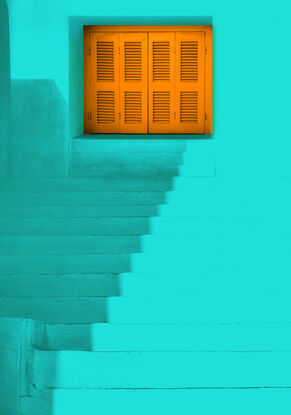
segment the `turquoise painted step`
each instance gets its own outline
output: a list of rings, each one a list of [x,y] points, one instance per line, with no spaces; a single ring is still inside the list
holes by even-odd
[[[22,404],[26,414],[31,414],[33,409],[38,408],[38,414],[51,415],[51,402],[55,403],[53,407],[54,415],[95,415],[99,413],[103,415],[111,415],[119,413],[130,415],[159,415],[163,414],[172,415],[182,414],[187,415],[207,415],[211,414],[220,415],[256,415],[260,414],[269,415],[279,414],[284,415],[289,415],[291,410],[291,389],[263,389],[169,389],[145,389],[141,390],[129,389],[102,390],[98,389],[75,389],[71,390],[57,389],[43,392],[36,403],[37,398],[22,398]],[[48,408],[48,412],[44,414],[44,408]],[[47,401],[47,405],[42,404]]]
[[[187,235],[202,234],[206,232],[210,235],[212,231],[214,235],[219,232],[224,232],[229,235],[234,234],[239,237],[242,234],[258,232],[262,235],[267,234],[272,235],[285,234],[290,234],[291,230],[291,221],[279,218],[276,220],[271,221],[265,220],[252,220],[250,219],[229,221],[194,217],[155,217],[150,220],[151,228],[151,233],[156,234],[161,234],[174,235],[178,234]]]
[[[197,274],[193,271],[192,275],[185,272],[178,272],[174,275],[165,274],[128,273],[120,274],[118,278],[120,295],[134,297],[142,294],[146,296],[185,295],[193,295],[201,293],[219,293],[223,292],[234,293],[240,292],[242,296],[251,292],[259,294],[278,294],[281,292],[289,292],[291,295],[291,286],[290,275],[287,271],[283,274],[279,273],[250,273],[246,272],[241,274],[235,273],[227,274],[214,272]]]
[[[4,297],[38,297],[42,298],[47,297],[75,297],[82,296],[86,297],[109,296],[116,296],[120,293],[118,274],[106,274],[102,273],[88,274],[83,274],[77,269],[75,274],[43,274],[39,273],[31,274],[0,274],[0,295]]]
[[[104,218],[97,218],[26,218],[0,219],[0,233],[3,235],[85,235],[92,235],[107,236],[112,235],[116,236],[121,235],[141,235],[149,232],[149,219],[146,217],[124,217]]]
[[[289,221],[290,204],[277,202],[271,204],[247,202],[238,202],[233,200],[227,199],[227,201],[206,199],[189,201],[180,201],[177,197],[177,200],[162,205],[158,207],[159,216],[166,217],[194,217],[204,220],[209,218],[211,220],[225,220],[226,222],[241,219],[257,220],[282,221],[284,220]]]
[[[140,241],[140,237],[135,235],[125,236],[85,236],[81,235],[71,236],[49,236],[39,235],[27,236],[29,235],[21,236],[17,235],[9,236],[8,235],[2,236],[0,234],[0,249],[1,255],[22,255],[32,254],[36,255],[41,254],[54,254],[58,255],[65,254],[82,254],[125,253],[141,252]]]
[[[33,384],[38,388],[69,388],[73,389],[120,388],[184,388],[207,387],[211,388],[226,387],[291,387],[290,373],[291,369],[291,352],[201,352],[97,352],[75,351],[49,351],[35,350],[33,360]]]
[[[81,273],[111,273],[128,272],[130,269],[130,258],[128,254],[97,254],[87,255],[18,255],[0,256],[0,274],[39,273],[76,273],[77,271]]]
[[[216,292],[200,292],[195,295],[181,296],[177,295],[173,296],[162,296],[158,297],[152,296],[146,297],[141,293],[139,297],[111,297],[107,299],[107,312],[108,322],[113,323],[195,323],[224,322],[228,323],[241,322],[289,322],[291,318],[290,301],[291,303],[291,295],[287,293],[283,293],[271,295],[263,294],[258,296],[256,292],[242,295],[240,292],[224,291]]]
[[[159,135],[159,137],[154,139],[142,139],[138,137],[130,135],[126,135],[125,138],[119,139],[114,136],[108,136],[108,139],[92,139],[92,136],[88,136],[80,139],[73,139],[71,143],[72,147],[72,152],[107,152],[118,153],[125,152],[129,153],[144,152],[148,153],[161,152],[183,152],[186,150],[187,146],[186,140],[182,139],[177,140],[173,139],[169,139],[169,135]]]
[[[50,323],[89,323],[104,322],[125,324],[177,323],[181,324],[194,323],[237,323],[290,322],[290,306],[291,296],[286,294],[269,296],[265,295],[243,296],[238,293],[225,292],[213,295],[200,293],[194,296],[171,296],[160,298],[150,297],[146,298],[143,296],[132,299],[128,297],[113,297],[103,298],[97,297],[21,298],[0,297],[0,317],[22,317]]]
[[[114,179],[118,177],[125,179],[130,179],[143,178],[151,180],[159,179],[158,180],[165,178],[166,180],[170,177],[177,176],[179,173],[179,166],[174,164],[172,165],[164,164],[166,165],[159,164],[157,163],[153,165],[144,165],[135,164],[129,165],[112,165],[110,166],[105,164],[100,166],[97,164],[92,163],[91,165],[85,165],[73,164],[71,167],[71,173],[72,177],[77,178],[101,178],[99,179],[108,178]]]
[[[29,205],[25,206],[21,205],[7,206],[0,206],[0,217],[3,216],[6,218],[22,218],[20,217],[29,218],[80,218],[113,217],[148,217],[157,215],[158,211],[158,206],[154,205],[112,205],[98,206],[92,205],[79,205],[72,206],[68,205],[60,206],[39,206]]]
[[[38,273],[22,274],[0,274],[0,292],[2,296],[17,297],[56,297],[86,296],[90,297],[101,296],[114,296],[119,295],[139,298],[142,294],[146,297],[158,297],[180,295],[196,295],[202,293],[239,293],[243,296],[248,295],[250,291],[257,294],[259,299],[260,294],[278,294],[282,292],[291,293],[290,277],[288,271],[283,275],[278,273],[252,274],[245,273],[238,275],[234,273],[230,274],[221,273],[197,274],[189,275],[181,274],[140,274],[136,273],[110,274],[82,274],[80,270],[79,273],[69,274],[42,274]]]
[[[160,273],[173,272],[177,273],[182,272],[190,272],[194,274],[197,272],[230,271],[236,271],[252,273],[275,271],[282,272],[286,271],[291,272],[290,253],[286,252],[282,252],[272,255],[271,251],[265,253],[249,252],[243,252],[243,244],[240,244],[236,253],[234,249],[233,251],[221,253],[204,251],[203,250],[197,253],[193,250],[192,255],[188,252],[182,252],[176,253],[172,251],[141,253],[132,254],[130,259],[131,263],[131,271],[136,272],[143,272]],[[247,238],[244,240],[247,242]]]
[[[78,323],[87,323],[106,322],[107,318],[107,314],[106,299],[101,297],[92,298],[79,296],[68,298],[64,297],[54,298],[16,298],[0,297],[0,317],[18,317],[49,323],[63,323],[67,324]]]
[[[92,204],[97,205],[148,205],[164,203],[165,195],[163,192],[114,192],[106,191],[108,192],[77,192],[39,193],[16,193],[0,194],[0,203],[3,205],[18,204],[22,204],[38,206],[77,205],[79,206]]]
[[[102,178],[80,179],[76,178],[60,179],[5,179],[0,179],[0,192],[35,192],[39,193],[50,192],[56,193],[63,192],[81,192],[112,191],[167,191],[171,189],[172,177],[156,177],[150,178],[140,177],[124,178],[117,176],[114,178]]]
[[[150,324],[111,324],[105,323],[91,324],[73,324],[69,325],[57,324],[53,325],[43,324],[38,326],[36,338],[33,344],[39,348],[54,350],[123,351],[254,351],[291,351],[291,322],[287,323],[237,324]]]
[[[218,194],[222,191],[228,191],[234,194],[243,194],[253,196],[260,194],[270,195],[274,192],[278,194],[286,190],[290,196],[290,178],[276,177],[270,177],[266,178],[254,177],[248,178],[244,176],[240,177],[234,176],[233,178],[229,177],[221,177],[215,176],[217,177],[200,178],[202,177],[177,177],[173,179],[174,188],[177,190],[186,190],[190,187],[194,190],[206,193],[208,191],[214,191]]]
[[[118,152],[120,153],[114,152],[95,151],[80,152],[72,151],[72,165],[81,165],[88,166],[92,165],[99,166],[108,166],[112,165],[116,166],[137,165],[142,169],[143,165],[159,166],[162,171],[163,166],[178,165],[183,162],[183,153],[179,152]]]
[[[193,233],[193,235],[166,235],[150,234],[141,236],[141,245],[142,251],[147,253],[159,251],[160,255],[166,252],[176,254],[184,252],[192,256],[200,253],[207,252],[207,254],[228,252],[229,254],[233,252],[239,252],[242,248],[244,255],[254,252],[255,254],[266,253],[271,250],[273,255],[283,253],[291,253],[291,237],[289,233],[281,234],[276,240],[276,244],[274,244],[274,237],[272,233],[268,237],[262,238],[261,232],[257,234],[252,233],[250,238],[246,239],[246,235],[241,230],[234,238],[230,233],[232,230],[225,229],[225,232],[219,232],[219,230],[207,229],[209,231]],[[154,221],[151,218],[151,223]]]

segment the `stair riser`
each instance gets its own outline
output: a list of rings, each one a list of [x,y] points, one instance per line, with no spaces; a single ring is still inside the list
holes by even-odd
[[[80,218],[48,219],[28,219],[8,219],[4,220],[0,219],[0,233],[3,235],[84,235],[117,235],[141,235],[149,232],[149,218],[91,218],[84,219]]]
[[[176,165],[169,166],[167,165],[163,166],[159,165],[141,165],[99,166],[94,164],[88,165],[84,165],[76,164],[71,167],[71,176],[78,179],[79,178],[86,179],[90,178],[93,179],[107,180],[119,177],[125,181],[139,178],[145,180],[149,181],[149,183],[145,185],[131,185],[130,183],[126,185],[114,186],[109,185],[108,188],[114,190],[121,190],[125,189],[132,190],[147,190],[151,191],[155,190],[164,191],[171,190],[172,186],[168,183],[162,183],[161,180],[167,180],[171,177],[177,176],[179,173],[179,167]],[[156,184],[152,184],[158,177],[159,179]],[[104,185],[100,186],[101,191]]]
[[[289,234],[280,235],[280,238],[275,245],[273,235],[268,238],[261,239],[261,235],[255,235],[253,233],[247,242],[240,231],[232,240],[230,235],[225,233],[215,232],[215,238],[210,232],[200,233],[196,235],[156,235],[142,235],[141,242],[142,251],[148,254],[153,253],[158,251],[161,255],[165,254],[178,256],[183,254],[198,255],[208,255],[228,253],[230,255],[236,254],[251,255],[256,255],[265,254],[270,251],[275,255],[280,255],[280,253],[291,254],[291,239]]]
[[[34,345],[40,348],[55,350],[73,350],[114,351],[214,351],[276,351],[291,350],[290,323],[264,324],[246,324],[220,325],[216,324],[170,325],[112,325],[99,323],[95,325],[46,325],[39,329],[39,334],[36,339]],[[46,333],[44,338],[41,334],[42,330]]]
[[[124,253],[132,253],[141,251],[139,236],[122,236],[118,237],[114,236],[66,236],[36,236],[0,236],[0,249],[1,255],[26,255],[53,254],[57,255],[66,254],[92,254],[115,253],[123,254]]]
[[[171,177],[179,175],[179,169],[178,165],[165,165],[161,166],[160,164],[155,165],[141,165],[99,166],[93,163],[90,165],[73,164],[71,168],[71,175],[75,178],[85,178],[108,179],[114,179],[117,177],[125,179],[123,180],[130,179],[139,178],[147,180],[151,182],[157,178],[162,179],[167,179]],[[156,185],[149,184],[146,188],[153,190],[157,189],[164,190],[170,190],[171,187]],[[138,190],[142,190],[139,185]]]
[[[158,166],[162,170],[163,166],[178,165],[183,162],[183,153],[167,152],[148,152],[150,153],[142,152],[143,153],[135,152],[124,152],[120,153],[110,152],[80,152],[72,151],[72,166],[79,165],[89,166],[91,165],[100,167],[105,166],[121,166],[138,165],[142,171],[143,165]]]
[[[126,254],[102,254],[98,255],[54,255],[32,256],[0,256],[0,274],[40,273],[40,271],[43,273],[76,273],[76,271],[83,273],[111,273],[128,272],[130,269],[130,256]]]
[[[204,194],[212,193],[217,195],[226,193],[229,195],[242,195],[250,197],[255,196],[270,196],[271,201],[273,195],[286,195],[286,191],[290,191],[290,182],[289,178],[269,177],[265,178],[253,177],[249,178],[245,176],[241,177],[233,176],[233,178],[218,177],[208,178],[207,179],[198,177],[178,177],[174,178],[175,189],[185,191],[189,190],[189,187],[193,188],[196,192],[204,192]],[[185,154],[184,159],[185,161]]]
[[[98,414],[109,415],[120,413],[130,415],[159,415],[163,414],[174,415],[181,413],[185,415],[197,414],[202,415],[216,414],[231,415],[257,415],[261,413],[265,415],[273,415],[277,413],[281,415],[290,415],[290,408],[291,392],[287,389],[245,389],[235,390],[231,389],[219,390],[188,390],[184,389],[158,390],[57,390],[47,391],[39,398],[41,402],[35,402],[38,398],[22,398],[23,415],[51,415],[51,406],[53,401],[54,415],[94,415]]]
[[[216,387],[290,387],[291,352],[229,353],[193,352],[140,352],[120,353],[68,352],[52,352],[34,351],[34,384],[40,388],[46,387],[53,388],[171,388]]]
[[[264,277],[257,280],[255,276],[248,276],[248,278],[239,281],[234,279],[216,279],[215,277],[199,278],[194,277],[185,279],[180,277],[175,280],[172,278],[168,279],[159,277],[146,279],[131,276],[127,277],[120,276],[116,274],[44,274],[40,275],[36,273],[34,274],[0,274],[0,290],[1,296],[16,297],[65,297],[84,296],[88,297],[105,296],[107,297],[119,295],[132,298],[137,298],[142,295],[146,297],[161,298],[168,296],[173,297],[177,295],[193,296],[206,294],[212,296],[215,294],[222,296],[226,293],[240,293],[241,296],[247,296],[251,294],[254,296],[285,293],[291,293],[290,280],[289,276],[284,277],[280,276],[274,281],[275,276],[270,279],[264,280]]]
[[[91,136],[90,138],[74,139],[72,142],[72,152],[98,152],[115,153],[120,154],[121,152],[132,153],[151,153],[158,152],[156,153],[166,152],[183,153],[187,147],[187,141],[182,139],[177,140],[173,139],[169,139],[169,135],[159,135],[159,139],[149,140],[151,139],[141,139],[140,136],[126,135],[126,139],[116,139],[116,136],[112,136],[113,139],[104,139],[92,140]]]
[[[228,323],[245,322],[289,322],[291,317],[290,308],[290,304],[291,300],[290,295],[262,295],[258,298],[255,292],[243,297],[238,292],[234,293],[227,292],[214,294],[208,293],[199,293],[192,297],[167,297],[156,299],[152,298],[147,300],[140,298],[135,299],[131,298],[112,298],[108,299],[108,322],[113,323],[204,323],[219,323],[224,322]]]
[[[120,291],[119,287],[118,274],[41,274],[17,274],[15,275],[11,274],[9,275],[0,275],[0,292],[2,297],[13,297],[24,298],[29,297],[42,298],[53,297],[51,298],[66,297],[106,297],[119,295]]]
[[[0,215],[9,218],[45,218],[49,219],[62,218],[83,218],[114,217],[149,217],[157,215],[158,211],[158,206],[153,205],[127,206],[126,205],[114,206],[107,205],[103,206],[86,205],[82,206],[69,206],[71,205],[63,206],[24,206],[20,205],[18,206],[0,206]]]
[[[270,270],[280,272],[291,271],[290,267],[289,254],[285,252],[281,252],[276,256],[272,257],[269,251],[269,256],[263,253],[259,254],[255,253],[249,253],[243,254],[237,251],[234,255],[232,252],[223,254],[206,252],[202,253],[193,254],[184,253],[180,255],[170,254],[172,253],[165,254],[153,253],[145,254],[139,253],[131,255],[131,271],[136,272],[141,272],[164,273],[169,272],[184,273],[189,271],[192,273],[201,272],[224,271],[228,272],[230,271],[261,272],[266,273]]]
[[[159,297],[169,295],[200,295],[203,293],[216,293],[220,295],[223,293],[241,293],[242,296],[250,293],[258,295],[272,293],[291,292],[290,278],[286,274],[285,278],[279,274],[275,280],[273,275],[270,280],[265,276],[257,277],[257,274],[246,275],[244,279],[237,280],[236,278],[230,279],[226,277],[218,279],[214,276],[198,278],[194,273],[193,278],[184,278],[178,275],[176,279],[156,278],[136,278],[132,276],[125,277],[119,276],[119,293],[123,296],[137,297],[141,295]]]
[[[47,402],[54,402],[54,415],[96,415],[97,413],[111,415],[119,413],[130,415],[158,415],[162,414],[173,415],[180,413],[187,415],[197,414],[202,415],[214,414],[233,415],[257,415],[261,412],[265,415],[273,415],[278,412],[282,415],[289,415],[291,408],[291,391],[286,389],[226,390],[172,390],[72,390],[55,390],[47,393]],[[34,415],[30,408],[24,415]],[[46,407],[51,408],[45,405],[39,405],[41,410]],[[50,411],[42,415],[51,415]]]
[[[219,200],[207,200],[203,199],[190,201],[180,200],[173,201],[167,200],[165,205],[159,207],[159,214],[164,217],[175,217],[196,216],[199,220],[216,219],[222,221],[223,219],[226,223],[240,219],[256,219],[269,221],[287,221],[290,210],[290,205],[281,202],[269,204],[267,206],[255,203],[238,203],[234,201],[228,200],[226,206],[226,203]]]
[[[80,179],[45,179],[41,180],[35,179],[0,180],[0,192],[21,192],[19,193],[29,192],[46,193],[51,192],[55,193],[72,192],[88,192],[113,191],[165,191],[170,190],[172,181],[171,176],[165,177],[127,177],[122,174],[122,169],[120,166],[121,174],[112,178]]]
[[[237,298],[229,299],[229,293],[222,297],[210,297],[204,296],[167,298],[162,301],[146,300],[140,299],[132,300],[124,298],[112,297],[106,299],[102,298],[79,297],[69,298],[0,298],[0,317],[18,317],[29,318],[49,323],[93,323],[98,322],[138,324],[167,323],[237,323],[290,322],[290,296],[279,296],[260,298],[241,298],[238,294]]]
[[[0,195],[0,201],[1,205],[7,205],[14,204],[42,206],[73,205],[105,205],[103,204],[112,205],[153,205],[163,203],[165,199],[165,194],[162,192],[109,192],[83,192],[43,193],[39,194],[35,193],[19,193],[3,195]]]
[[[218,221],[202,220],[201,218],[173,217],[166,218],[156,217],[151,219],[151,233],[155,234],[178,235],[201,235],[206,234],[215,236],[220,233],[222,237],[223,233],[227,237],[237,237],[241,235],[246,237],[253,234],[258,235],[290,235],[291,229],[291,223],[284,221],[273,222],[263,221],[258,222],[256,221],[243,221],[239,222],[223,221]]]
[[[107,322],[107,312],[106,299],[102,298],[89,298],[85,297],[63,298],[6,298],[0,297],[0,317],[12,317],[34,319],[32,320],[54,324],[90,323]]]

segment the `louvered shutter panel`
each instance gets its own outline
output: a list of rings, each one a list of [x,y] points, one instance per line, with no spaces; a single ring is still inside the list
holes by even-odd
[[[108,33],[90,33],[89,79],[87,90],[87,105],[89,113],[88,116],[89,119],[87,125],[91,133],[119,133],[119,68],[118,45],[118,33],[114,34]]]
[[[176,72],[175,93],[176,97],[175,102],[175,111],[176,115],[175,126],[175,133],[204,133],[204,122],[205,118],[204,107],[204,32],[176,32]]]
[[[174,63],[175,59],[174,55],[175,39],[175,33],[171,32],[165,32],[161,33],[157,32],[149,32],[149,84],[149,134],[162,133],[172,133],[174,125]]]
[[[120,33],[120,121],[120,133],[147,133],[147,33]]]

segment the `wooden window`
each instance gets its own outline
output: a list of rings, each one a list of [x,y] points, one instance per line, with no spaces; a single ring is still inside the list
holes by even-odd
[[[84,133],[181,134],[210,134],[212,130],[212,28],[208,26],[86,26],[84,30]]]

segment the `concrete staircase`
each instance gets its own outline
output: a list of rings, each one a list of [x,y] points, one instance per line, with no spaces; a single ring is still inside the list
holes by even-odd
[[[101,144],[93,140],[85,140],[83,144],[79,141],[73,146],[72,179],[7,181],[1,184],[0,257],[0,316],[26,318],[36,320],[29,342],[30,349],[25,358],[21,405],[23,415],[110,415],[118,412],[129,415],[168,414],[227,415],[234,414],[289,414],[291,407],[291,359],[290,222],[288,218],[290,206],[289,180],[240,182],[211,178],[183,177],[182,153],[185,149],[183,141],[141,141],[133,146],[127,141],[104,140]]]

